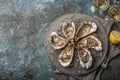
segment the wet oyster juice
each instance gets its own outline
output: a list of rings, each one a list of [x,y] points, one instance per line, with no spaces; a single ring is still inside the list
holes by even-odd
[[[114,6],[110,8],[108,12],[108,15],[112,20],[116,21],[120,21],[120,6]]]

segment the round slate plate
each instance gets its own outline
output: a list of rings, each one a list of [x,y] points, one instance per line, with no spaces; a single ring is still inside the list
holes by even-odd
[[[60,17],[56,20],[50,25],[46,35],[45,43],[44,47],[45,45],[46,52],[48,56],[49,59],[54,66],[56,68],[61,72],[66,74],[73,75],[84,75],[89,73],[93,71],[101,64],[105,57],[107,53],[108,45],[107,35],[102,25],[102,23],[101,25],[98,21],[91,17],[83,14],[67,14],[65,15],[64,15]],[[79,63],[78,55],[76,50],[74,51],[74,55],[73,60],[70,66],[71,67],[65,67],[67,68],[62,67],[58,61],[58,57],[60,53],[61,53],[63,49],[56,50],[52,47],[50,43],[49,38],[50,33],[56,31],[54,32],[58,32],[59,35],[65,38],[62,32],[61,31],[61,24],[65,21],[67,20],[71,20],[75,22],[76,29],[78,28],[82,21],[83,22],[84,20],[88,20],[93,21],[98,25],[98,28],[96,32],[92,34],[94,35],[98,37],[98,38],[102,43],[103,50],[98,52],[99,51],[93,50],[95,49],[90,49],[91,54],[93,58],[93,62],[92,67],[86,70],[87,69],[83,69]]]

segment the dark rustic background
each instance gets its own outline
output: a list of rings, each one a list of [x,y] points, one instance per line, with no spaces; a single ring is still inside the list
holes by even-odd
[[[56,74],[54,73],[54,69],[48,60],[45,53],[44,46],[44,40],[46,31],[51,22],[60,16],[67,13],[82,13],[93,16],[96,15],[100,17],[104,17],[107,15],[103,13],[100,13],[92,7],[92,0],[0,0],[0,80],[56,80]],[[117,58],[111,61],[109,65],[107,70],[105,70],[102,76],[102,80],[120,80],[120,56],[117,57]],[[112,30],[115,30],[120,31],[120,23],[114,23],[112,27],[113,27]]]

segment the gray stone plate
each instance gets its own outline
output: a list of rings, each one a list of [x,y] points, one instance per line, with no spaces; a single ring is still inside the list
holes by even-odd
[[[44,44],[46,51],[48,57],[50,61],[53,65],[56,68],[61,72],[66,74],[73,75],[84,75],[89,73],[93,71],[99,66],[100,66],[100,65],[104,59],[107,53],[108,46],[108,42],[107,35],[102,25],[102,23],[101,25],[98,21],[91,17],[83,14],[68,14],[64,15],[60,17],[56,20],[50,25],[48,30],[46,34],[45,44]],[[90,20],[96,22],[97,26],[98,24],[98,29],[93,35],[97,36],[95,35],[97,35],[98,39],[101,40],[103,49],[104,50],[100,51],[99,52],[93,49],[90,49],[90,51],[92,55],[93,59],[93,63],[92,67],[87,70],[82,68],[80,64],[79,63],[77,51],[75,49],[74,53],[73,62],[72,60],[71,66],[66,68],[62,67],[58,61],[58,57],[60,53],[61,53],[63,49],[58,50],[54,50],[54,49],[51,45],[49,41],[49,35],[50,33],[55,31],[58,32],[59,35],[65,38],[62,32],[61,31],[61,24],[65,21],[67,20],[71,20],[75,22],[76,30],[79,27],[80,23],[84,21],[85,20]]]

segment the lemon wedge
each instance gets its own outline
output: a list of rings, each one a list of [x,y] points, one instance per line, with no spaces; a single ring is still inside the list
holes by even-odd
[[[109,38],[112,43],[115,44],[119,44],[120,42],[120,32],[116,31],[111,31],[110,34]]]

